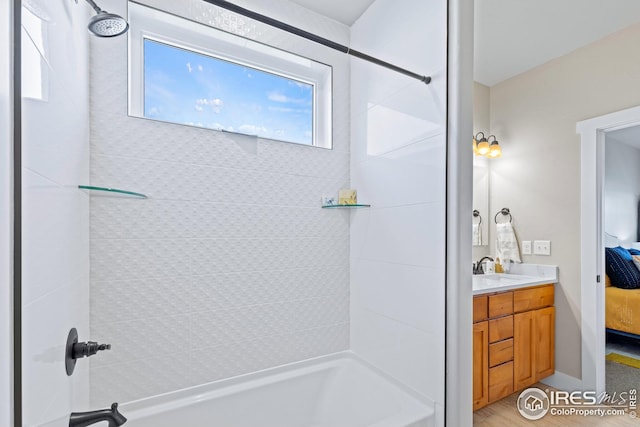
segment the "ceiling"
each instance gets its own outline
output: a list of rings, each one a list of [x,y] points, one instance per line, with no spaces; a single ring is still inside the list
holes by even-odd
[[[640,0],[475,0],[475,64],[474,79],[484,85],[491,86],[589,44],[640,21]],[[375,0],[290,0],[295,3],[347,25],[351,26]]]
[[[475,0],[475,63],[474,79],[484,85],[491,86],[582,47],[640,21],[640,1],[636,0]]]

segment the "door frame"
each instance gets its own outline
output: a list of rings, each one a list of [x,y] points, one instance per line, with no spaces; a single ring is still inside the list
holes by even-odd
[[[436,407],[436,425],[471,427],[473,423],[472,386],[472,274],[470,266],[472,261],[471,232],[472,190],[473,156],[471,148],[472,123],[473,59],[473,3],[465,0],[449,0],[448,4],[447,89],[447,143],[446,274],[446,298],[445,393],[445,408]],[[440,420],[444,408],[444,423]]]
[[[603,225],[604,209],[603,196],[605,160],[604,155],[604,146],[606,133],[640,124],[640,106],[581,121],[576,124],[576,130],[581,138],[581,269],[581,284],[582,386],[583,390],[595,391],[599,394],[605,391],[605,347],[606,343],[605,324],[604,291],[605,262],[604,255],[604,229]]]

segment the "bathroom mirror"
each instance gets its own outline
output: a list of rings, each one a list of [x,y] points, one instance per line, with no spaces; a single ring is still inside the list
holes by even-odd
[[[488,246],[489,238],[489,228],[488,226],[490,218],[489,209],[489,173],[488,162],[486,158],[474,157],[473,174],[473,209],[479,212],[480,217],[471,217],[474,223],[478,223],[480,218],[482,219],[481,226],[481,241],[479,245],[474,242],[474,246]]]

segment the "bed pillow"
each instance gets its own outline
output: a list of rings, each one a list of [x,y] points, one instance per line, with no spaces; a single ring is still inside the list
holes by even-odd
[[[621,247],[614,248],[605,248],[606,269],[606,273],[611,279],[612,285],[624,289],[633,289],[640,288],[640,271],[634,263],[632,256],[629,251]]]

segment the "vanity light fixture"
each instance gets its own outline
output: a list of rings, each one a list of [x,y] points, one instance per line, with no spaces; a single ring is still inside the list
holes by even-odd
[[[486,138],[482,132],[478,132],[480,133],[476,135],[476,139],[480,134],[482,134],[481,138],[477,139],[478,143],[477,150],[479,155],[485,156],[489,153],[490,149],[490,145],[487,138]]]
[[[501,148],[497,139],[494,135],[490,135],[487,139],[483,132],[478,132],[473,139],[473,148],[474,154],[490,158],[497,158],[502,156]]]
[[[499,143],[494,135],[490,135],[488,139],[491,139],[493,136],[493,141],[490,142],[490,145],[489,152],[486,157],[492,158],[496,158],[501,157],[502,153]]]

